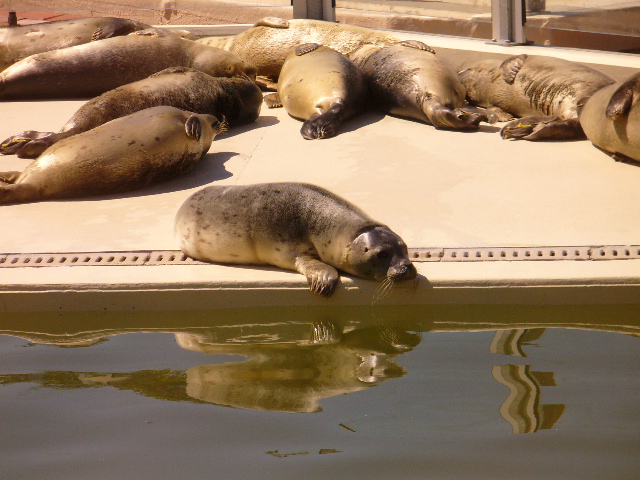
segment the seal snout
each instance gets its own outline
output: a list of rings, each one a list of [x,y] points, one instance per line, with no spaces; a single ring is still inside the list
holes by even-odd
[[[417,271],[416,268],[411,261],[407,258],[405,258],[396,263],[392,264],[388,270],[387,277],[395,281],[398,281],[414,279],[417,275]]]

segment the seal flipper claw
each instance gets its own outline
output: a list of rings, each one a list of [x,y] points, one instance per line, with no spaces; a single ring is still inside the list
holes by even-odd
[[[202,125],[199,117],[195,115],[191,115],[185,122],[185,129],[187,136],[195,139],[196,140],[200,140],[202,131]]]
[[[637,73],[622,84],[613,94],[610,99],[606,109],[606,115],[608,119],[615,120],[620,116],[628,113],[632,106],[633,102],[634,93],[640,93],[640,73]]]
[[[414,48],[428,52],[434,54],[436,53],[431,47],[424,43],[420,41],[416,40],[404,40],[400,42],[398,42],[398,43],[403,46],[407,47]]]
[[[483,114],[454,110],[444,105],[437,99],[426,100],[423,106],[423,110],[432,125],[439,129],[472,130],[477,130],[480,121],[487,121],[487,116]]]
[[[503,79],[509,84],[513,84],[517,75],[524,64],[524,63],[527,58],[527,54],[523,54],[511,57],[506,60],[500,65],[500,69],[502,73]]]
[[[264,96],[264,101],[268,108],[272,109],[273,108],[279,108],[283,107],[283,106],[282,102],[278,93],[272,93]]]
[[[520,139],[532,141],[551,140],[576,140],[585,139],[586,136],[578,119],[562,119],[558,117],[550,116],[530,116],[514,120],[506,124],[502,129],[500,133],[503,139]]]
[[[294,262],[296,270],[306,277],[311,291],[327,297],[331,296],[334,292],[339,281],[339,275],[337,270],[333,267],[315,258],[308,256],[300,256]]]

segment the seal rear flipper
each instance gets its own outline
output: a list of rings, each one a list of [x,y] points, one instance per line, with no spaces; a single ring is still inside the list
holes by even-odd
[[[20,158],[37,158],[44,150],[57,141],[55,133],[51,132],[25,131],[21,133],[10,137],[4,140],[0,145],[0,154],[7,155],[11,155],[15,154]]]
[[[509,84],[513,84],[517,75],[522,67],[528,55],[524,54],[519,55],[511,57],[504,61],[500,66],[500,71],[501,69],[503,79]]]
[[[7,172],[0,172],[0,183],[10,184],[14,184],[17,180],[21,174],[23,172],[15,171],[9,171]]]
[[[633,102],[634,93],[640,93],[640,73],[637,73],[623,83],[613,94],[606,108],[606,115],[608,119],[615,120],[620,116],[629,112],[632,106]]]
[[[308,140],[330,138],[336,135],[345,115],[345,106],[341,103],[335,103],[328,109],[322,113],[312,115],[309,119],[304,122],[301,128],[300,132],[303,137]]]
[[[278,93],[273,93],[264,96],[264,101],[268,108],[281,108],[283,105],[281,101],[280,97]]]
[[[500,133],[503,139],[520,139],[532,141],[555,140],[581,140],[586,138],[583,128],[577,118],[567,119],[560,119],[559,117],[547,116],[530,116],[514,120],[508,123],[503,128]]]
[[[39,196],[38,188],[28,184],[0,184],[0,204],[5,204],[26,203],[38,200],[42,200],[43,198]],[[12,172],[4,172],[7,173],[14,173]]]
[[[337,270],[333,267],[315,258],[308,256],[300,256],[295,259],[294,265],[297,271],[306,277],[311,291],[326,297],[331,296],[334,292],[339,281],[339,275]]]

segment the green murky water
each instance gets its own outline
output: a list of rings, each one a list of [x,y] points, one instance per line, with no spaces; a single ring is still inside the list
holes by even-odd
[[[640,470],[640,306],[537,307],[497,306],[461,306],[455,307],[279,308],[163,313],[92,313],[1,316],[0,329],[0,477],[7,479],[248,479],[638,479]]]

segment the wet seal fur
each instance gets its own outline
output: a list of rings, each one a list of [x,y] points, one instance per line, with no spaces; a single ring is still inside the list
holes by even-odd
[[[287,20],[275,17],[265,17],[254,24],[252,28],[232,37],[206,37],[197,41],[230,51],[241,58],[250,65],[257,67],[257,75],[277,77],[287,57],[292,54],[297,46],[306,43],[315,43],[332,48],[348,57],[364,45],[386,45],[401,41],[397,37],[388,33],[367,28],[318,20],[300,19]]]
[[[62,128],[59,133],[31,131],[26,131],[8,138],[0,144],[0,153],[5,155],[14,154],[21,158],[35,158],[50,146],[63,139],[89,130],[112,120],[150,107],[164,105],[195,113],[212,115],[232,126],[253,122],[259,115],[263,99],[261,91],[253,82],[243,77],[213,77],[197,70],[183,67],[174,67],[160,71],[145,79],[122,86],[98,96],[84,104]]]
[[[125,35],[138,30],[148,29],[152,26],[132,20],[114,17],[92,17],[41,23],[0,29],[0,71],[22,59],[34,54],[87,43],[93,41]]]
[[[367,94],[367,83],[361,70],[343,55],[331,48],[313,43],[299,45],[293,54],[288,57],[282,69],[278,83],[278,93],[265,96],[265,101],[269,107],[283,106],[291,116],[304,120],[300,134],[306,139],[320,139],[334,137],[343,121],[355,116],[363,110]]]
[[[209,186],[195,193],[185,201],[176,215],[175,232],[181,250],[191,257],[204,261],[235,264],[268,264],[299,272],[307,278],[311,291],[326,296],[332,295],[339,281],[338,270],[367,279],[392,282],[415,278],[417,273],[408,256],[407,247],[400,237],[385,226],[373,220],[358,208],[340,197],[318,186],[299,183],[267,183],[241,186]]]
[[[372,96],[382,110],[393,115],[413,119],[431,124],[437,128],[467,130],[476,130],[480,121],[487,120],[486,115],[466,112],[459,109],[465,105],[466,92],[454,69],[436,55],[434,50],[422,42],[414,40],[407,40],[383,47],[368,46],[361,49],[354,57],[354,62],[361,67],[367,78]]]
[[[602,88],[614,83],[613,79],[594,69],[584,65],[559,58],[523,54],[510,57],[503,61],[499,59],[487,59],[469,65],[459,72],[459,76],[466,89],[468,100],[475,105],[491,109],[499,115],[501,120],[511,120],[511,116],[524,117],[510,122],[502,129],[501,134],[503,138],[531,140],[544,140],[548,139],[563,140],[585,138],[578,120],[578,111],[590,96]]]
[[[223,128],[215,117],[186,112],[173,107],[159,106],[140,111],[117,119],[83,133],[62,140],[48,149],[22,172],[0,172],[0,204],[22,203],[53,199],[74,198],[128,191],[177,177],[194,166],[208,150],[216,134]]]
[[[580,112],[579,119],[587,138],[597,147],[611,155],[615,160],[624,162],[633,161],[636,165],[640,160],[640,73],[636,73],[626,80],[604,88],[592,95]]]
[[[166,68],[179,66],[192,68],[214,76],[253,75],[254,70],[245,66],[241,59],[226,51],[181,38],[176,35],[138,35],[132,34],[47,52],[30,56],[14,64],[0,73],[0,100],[13,100],[79,98],[93,97],[115,88],[147,77]]]

